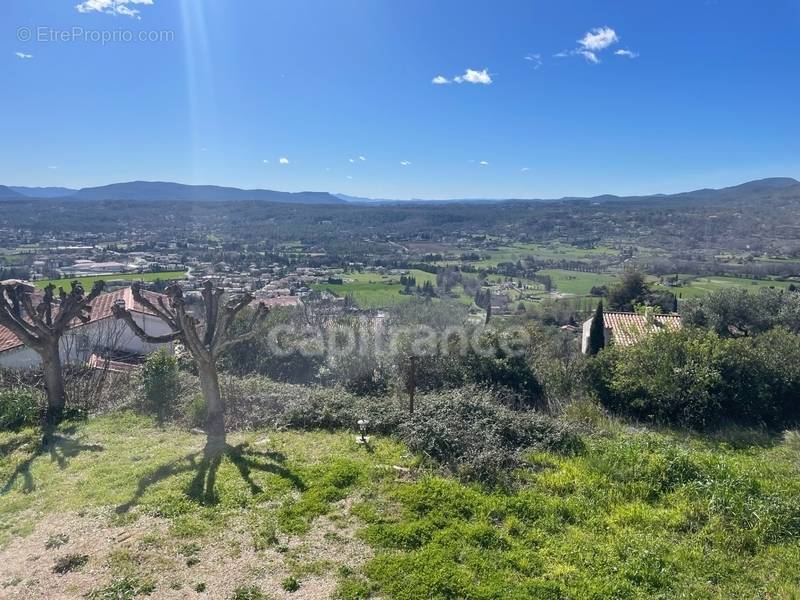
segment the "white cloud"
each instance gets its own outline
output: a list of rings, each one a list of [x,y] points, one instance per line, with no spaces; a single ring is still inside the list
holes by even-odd
[[[489,165],[488,161],[484,160],[481,160],[479,163],[480,165],[485,166]]]
[[[577,53],[582,55],[587,61],[597,65],[600,61],[595,52],[587,50],[582,50]]]
[[[565,51],[562,51],[552,55],[556,58],[565,58],[571,55],[573,53]]]
[[[533,54],[529,54],[524,57],[524,60],[533,63],[534,69],[539,69],[542,65],[541,55],[537,53]]]
[[[280,157],[279,159],[279,163],[282,165],[286,165],[290,162],[288,158],[284,157]]]
[[[609,27],[599,27],[591,30],[584,35],[578,42],[583,49],[590,51],[598,51],[607,48],[620,40],[615,31]]]
[[[410,166],[411,164],[411,162],[407,160],[402,160],[401,162],[400,160],[400,165],[405,166]]]
[[[349,175],[345,177],[349,180],[352,180],[353,178],[353,177]]]
[[[54,165],[52,166],[48,166],[48,169],[54,170],[58,169],[58,166],[54,166]]]
[[[34,57],[32,56],[34,55],[21,52],[14,52],[14,53],[18,58],[23,59],[30,59]]]
[[[476,70],[467,68],[464,73],[464,74],[456,76],[451,79],[448,79],[442,75],[438,75],[432,79],[432,83],[436,85],[444,85],[452,83],[465,83],[489,85],[494,82],[493,81],[488,69]]]
[[[355,162],[355,159],[351,158],[347,160],[349,161],[348,162],[352,164],[353,163]]]
[[[523,167],[522,169],[521,167],[521,172],[526,172],[530,171],[530,168],[528,167]]]
[[[457,83],[461,83],[465,82],[475,84],[490,85],[493,81],[487,69],[479,71],[467,68],[463,75],[455,77],[454,80]]]
[[[114,15],[119,15],[132,17],[140,19],[139,15],[140,11],[136,8],[132,8],[131,5],[152,5],[154,0],[85,0],[74,7],[81,13],[97,12]]]
[[[364,156],[360,156],[357,158],[361,161],[366,161],[366,158]]]
[[[264,164],[269,164],[270,161],[267,159],[263,159],[262,162]]]
[[[619,49],[614,52],[615,55],[627,57],[632,59],[636,58],[640,55],[636,52],[632,51],[628,49]]]

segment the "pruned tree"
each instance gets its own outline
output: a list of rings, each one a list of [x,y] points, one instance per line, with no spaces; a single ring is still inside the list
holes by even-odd
[[[88,296],[78,281],[72,282],[70,292],[66,292],[63,287],[59,288],[58,295],[54,295],[55,287],[52,283],[46,287],[40,301],[34,305],[34,286],[19,280],[0,281],[0,324],[12,331],[24,345],[34,350],[41,358],[48,401],[46,420],[47,426],[53,426],[61,420],[66,402],[66,395],[62,369],[61,342],[63,336],[75,322],[88,323],[91,318],[91,303],[104,289],[104,281],[96,281]]]
[[[202,391],[207,410],[206,434],[208,450],[221,450],[226,446],[225,407],[220,390],[217,368],[217,361],[223,351],[233,345],[259,335],[258,326],[268,314],[268,308],[262,302],[255,311],[245,333],[238,335],[232,333],[231,328],[237,315],[253,301],[254,297],[246,293],[237,298],[227,300],[224,288],[216,288],[209,280],[203,284],[204,319],[198,319],[188,312],[182,290],[176,283],[165,290],[168,302],[159,297],[154,304],[142,292],[140,285],[133,285],[133,298],[164,322],[170,329],[170,333],[158,336],[149,335],[137,324],[129,310],[121,306],[115,306],[113,310],[116,317],[122,319],[140,339],[153,345],[179,341],[187,348],[196,362]]]

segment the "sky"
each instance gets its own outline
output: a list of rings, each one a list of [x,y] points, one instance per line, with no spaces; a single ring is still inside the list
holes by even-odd
[[[730,185],[766,176],[800,177],[800,1],[796,0],[490,0],[1,0],[0,15],[0,184],[83,187],[133,180],[155,180],[293,191],[316,190],[379,198],[545,198],[580,195],[665,193]]]

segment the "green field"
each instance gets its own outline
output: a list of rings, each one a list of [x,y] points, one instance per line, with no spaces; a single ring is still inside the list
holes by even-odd
[[[603,285],[612,286],[616,284],[618,280],[617,275],[590,273],[557,269],[547,269],[537,272],[541,275],[548,275],[552,278],[555,291],[567,294],[582,295],[588,295],[590,290],[594,286],[601,286]]]
[[[80,282],[85,289],[91,288],[95,281],[102,280],[106,281],[117,280],[137,281],[150,282],[158,280],[167,281],[185,279],[188,274],[184,271],[163,271],[165,272],[109,274],[83,277],[40,280],[34,282],[38,288],[43,289],[51,283],[57,287],[63,287],[69,289],[71,282],[76,280]]]
[[[740,287],[754,290],[773,287],[780,289],[786,289],[793,282],[768,280],[759,280],[731,277],[698,277],[690,280],[689,284],[678,287],[669,287],[658,285],[653,286],[654,289],[665,289],[671,291],[680,299],[684,299],[700,297],[716,290],[735,287]],[[680,275],[681,279],[691,276]]]
[[[327,291],[341,297],[352,294],[360,308],[379,308],[393,305],[410,300],[415,296],[399,294],[403,287],[399,281],[399,276],[384,276],[374,272],[367,272],[363,273],[348,273],[341,276],[344,281],[342,285],[325,283],[312,285],[312,289],[319,291]],[[422,286],[427,280],[435,285],[436,275],[419,270],[410,270],[408,274],[415,278],[418,286]]]

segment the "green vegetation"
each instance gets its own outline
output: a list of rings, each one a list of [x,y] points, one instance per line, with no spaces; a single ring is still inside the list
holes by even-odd
[[[202,462],[193,463],[185,456],[197,439],[176,429],[157,430],[148,419],[120,412],[64,429],[56,452],[65,457],[61,466],[47,455],[31,457],[36,431],[0,432],[0,476],[8,485],[0,505],[0,547],[7,547],[12,537],[28,535],[40,517],[81,512],[122,528],[144,518],[167,522],[168,529],[120,554],[63,560],[74,568],[87,561],[107,562],[115,568],[107,581],[96,581],[87,598],[132,598],[178,585],[206,590],[206,582],[177,582],[162,549],[178,545],[177,554],[196,556],[223,550],[219,534],[241,519],[254,524],[279,523],[262,552],[275,548],[291,563],[292,553],[276,547],[277,539],[302,541],[316,521],[345,498],[357,498],[350,511],[374,554],[361,568],[340,567],[337,598],[368,598],[373,592],[391,599],[443,598],[550,598],[791,597],[800,591],[800,576],[795,568],[800,554],[800,479],[796,476],[800,449],[791,443],[738,430],[727,436],[702,437],[640,431],[630,432],[606,419],[587,429],[580,452],[567,454],[542,449],[526,453],[527,468],[518,471],[518,484],[507,488],[484,488],[415,469],[402,444],[373,435],[369,450],[354,443],[352,433],[261,431],[237,435],[237,443],[250,442],[249,469],[244,471],[228,456],[217,466],[214,501],[191,495]],[[266,598],[271,591],[244,570],[231,598]],[[303,576],[288,567],[290,573],[274,582],[288,590],[303,587]],[[411,478],[397,476],[391,465],[410,470]]]
[[[165,271],[161,272],[135,273],[127,273],[109,274],[80,277],[74,277],[58,279],[47,279],[39,280],[34,282],[39,289],[43,289],[51,283],[57,287],[64,287],[68,290],[71,282],[77,280],[87,290],[91,288],[95,281],[102,280],[106,281],[117,280],[152,282],[159,280],[166,282],[176,280],[185,279],[188,274],[184,271]]]
[[[538,272],[542,275],[547,275],[551,277],[556,291],[567,294],[584,295],[588,295],[592,287],[605,285],[612,286],[618,282],[618,277],[610,274],[594,273],[555,269],[545,269]]]
[[[351,294],[354,298],[359,307],[366,308],[386,307],[413,299],[414,295],[404,295],[400,293],[403,289],[398,276],[381,275],[374,272],[367,272],[363,273],[346,273],[342,275],[343,284],[315,284],[312,288],[318,291],[326,290],[341,297]],[[436,275],[416,269],[411,269],[408,274],[415,278],[418,286],[422,286],[426,282],[436,283]]]
[[[657,285],[653,287],[660,289],[667,289],[682,299],[701,297],[720,289],[737,288],[756,289],[769,288],[786,289],[793,283],[789,281],[782,281],[767,279],[756,279],[733,277],[697,277],[681,275],[680,280],[686,282],[682,285],[673,287]]]

